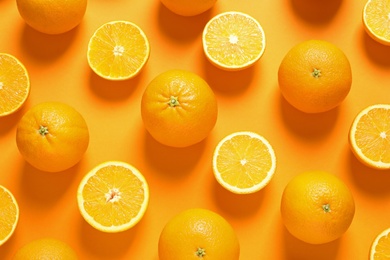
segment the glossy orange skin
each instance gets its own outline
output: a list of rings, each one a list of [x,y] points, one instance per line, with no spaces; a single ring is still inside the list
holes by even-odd
[[[27,260],[25,259],[33,260],[45,259],[68,260],[77,260],[78,258],[76,252],[66,243],[56,239],[50,238],[42,238],[40,239],[34,240],[26,244],[19,249],[14,256],[13,260]]]
[[[141,102],[141,113],[144,125],[153,138],[165,145],[175,147],[185,147],[193,145],[200,142],[207,137],[214,127],[217,121],[218,109],[216,97],[206,81],[194,73],[182,70],[169,70],[159,75],[152,80],[144,91]],[[176,102],[174,106],[171,102]]]
[[[81,114],[72,107],[66,104],[58,102],[45,102],[35,106],[25,113],[18,124],[16,134],[16,140],[18,148],[24,159],[34,167],[43,171],[52,172],[56,172],[63,171],[77,164],[82,158],[87,149],[89,142],[89,132],[86,122]],[[47,127],[47,133],[43,134],[42,131]]]
[[[345,54],[336,46],[330,42],[319,40],[308,40],[295,45],[284,57],[279,67],[278,74],[279,87],[284,98],[293,106],[299,110],[308,113],[319,113],[328,111],[340,105],[347,96],[350,91],[352,83],[352,72],[350,64]]]
[[[40,32],[48,34],[60,34],[69,31],[81,23],[87,8],[87,0],[64,0],[60,1],[54,0],[16,0],[18,10],[21,16],[29,26]]]
[[[239,242],[234,230],[228,222],[223,217],[216,213],[205,209],[188,209],[178,214],[168,221],[161,233],[158,245],[159,260],[197,260],[201,259],[220,260],[239,260],[240,248]]]
[[[281,214],[284,225],[291,234],[302,241],[312,244],[322,244],[330,242],[339,238],[347,231],[353,219],[355,211],[355,205],[353,196],[347,186],[335,176],[329,173],[320,171],[302,173],[294,177],[286,186],[282,194],[281,207]]]

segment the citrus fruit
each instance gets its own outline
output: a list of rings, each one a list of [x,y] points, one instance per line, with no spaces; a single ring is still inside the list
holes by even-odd
[[[351,126],[349,133],[349,143],[352,151],[359,161],[366,165],[375,169],[390,169],[390,104],[376,104],[367,107],[358,113]]]
[[[158,75],[147,86],[143,94],[141,104],[141,113],[144,125],[153,138],[165,145],[175,147],[186,147],[197,143],[206,138],[216,124],[218,110],[216,97],[206,81],[196,74],[185,70],[169,70]]]
[[[204,209],[195,208],[183,211],[176,215],[168,221],[161,232],[158,244],[158,252],[160,260],[185,260],[211,259],[239,260],[240,248],[239,241],[232,226],[220,215],[212,211]]]
[[[26,23],[37,31],[48,34],[60,34],[71,30],[81,23],[87,8],[87,0],[65,0],[61,1],[53,0],[17,0],[16,2],[19,13]]]
[[[90,39],[88,46],[87,55],[88,63],[91,69],[98,75],[103,78],[110,80],[124,80],[132,78],[139,74],[149,59],[150,51],[150,46],[147,37],[140,27],[133,23],[128,21],[111,21],[100,26],[94,33]]]
[[[79,185],[77,194],[78,206],[82,216],[90,225],[96,229],[105,232],[114,233],[127,230],[137,224],[143,217],[148,205],[149,199],[149,190],[147,182],[142,174],[133,166],[121,161],[109,161],[100,164],[94,168],[87,174],[84,177]]]
[[[45,259],[66,260],[77,260],[78,258],[76,252],[66,243],[60,240],[52,238],[40,238],[42,239],[37,239],[30,242],[21,247],[14,255],[13,260],[41,260]]]
[[[0,246],[6,242],[11,237],[15,230],[17,226],[19,218],[19,209],[18,204],[15,198],[11,192],[5,187],[0,185],[0,224],[1,222],[0,229]]]
[[[232,11],[221,13],[213,17],[206,25],[203,31],[202,40],[204,53],[209,61],[216,66],[222,69],[231,71],[244,69],[256,63],[264,53],[266,45],[265,35],[262,27],[256,19],[247,14],[241,12]]]
[[[202,13],[210,9],[214,6],[217,1],[218,0],[203,0],[199,1],[187,0],[161,0],[164,6],[174,13],[183,16],[194,16]]]
[[[350,90],[352,82],[352,75],[350,63],[343,51],[333,44],[329,42],[320,40],[310,40],[299,43],[290,49],[281,62],[278,72],[278,79],[281,92],[285,99],[293,106],[299,110],[308,113],[318,113],[328,111],[340,105],[347,96]]]
[[[291,179],[283,191],[281,203],[281,214],[284,225],[291,234],[302,241],[312,244],[321,244],[330,242],[335,240],[342,236],[348,229],[353,219],[355,211],[355,206],[353,197],[347,186],[339,179],[335,176],[329,173],[321,171],[311,171],[299,174]]]
[[[213,170],[216,180],[226,189],[234,193],[241,194],[257,192],[268,184],[274,175],[276,168],[276,157],[273,149],[269,142],[262,136],[253,132],[244,131],[242,132],[236,132],[228,135],[219,142],[215,149],[213,157]]]
[[[4,116],[9,115],[19,110],[26,101],[29,95],[30,91],[30,82],[28,73],[24,65],[15,57],[9,54],[4,53],[0,53],[0,117]]]
[[[388,260],[390,257],[390,228],[384,230],[379,234],[377,236],[372,243],[370,250],[370,260]]]
[[[373,39],[382,44],[386,45],[390,45],[390,29],[389,25],[390,15],[390,6],[388,0],[368,0],[365,5],[363,9],[363,24],[366,31],[369,36]]]
[[[16,136],[17,146],[21,154],[28,163],[40,170],[50,172],[58,172],[70,168],[79,162],[87,149],[89,142],[89,133],[87,125],[82,115],[72,107],[66,104],[59,102],[44,102],[34,106],[27,111],[20,120],[17,127]]]

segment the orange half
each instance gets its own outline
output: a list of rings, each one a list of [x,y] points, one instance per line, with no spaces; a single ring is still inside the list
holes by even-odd
[[[89,65],[94,72],[103,78],[110,80],[124,80],[132,78],[139,74],[142,69],[149,59],[150,52],[150,48],[148,40],[144,32],[136,24],[126,21],[113,21],[104,24],[95,31],[89,42],[87,56]]]
[[[253,193],[260,190],[268,184],[274,175],[276,168],[276,157],[273,149],[269,142],[263,137],[253,132],[235,132],[222,139],[216,147],[213,158],[213,169],[216,180],[225,188],[233,193],[244,194]]]
[[[370,36],[372,38],[378,42],[385,45],[390,45],[390,2],[387,0],[368,0],[365,5],[363,11],[363,24],[366,31]]]
[[[390,228],[388,228],[380,233],[374,240],[371,246],[370,253],[370,260],[386,260],[390,259]]]
[[[1,222],[0,229],[0,246],[10,239],[12,235],[16,229],[19,217],[19,209],[18,204],[14,196],[9,190],[4,187],[0,185],[0,224]]]
[[[108,161],[97,166],[93,169],[84,177],[79,186],[77,196],[78,204],[81,214],[90,225],[100,231],[113,233],[127,230],[137,224],[142,218],[147,208],[149,199],[149,190],[148,185],[143,175],[134,167],[124,162],[116,161]]]
[[[355,118],[351,126],[349,134],[349,140],[351,149],[357,158],[359,160],[364,164],[375,169],[390,169],[390,104],[376,104],[363,109]]]
[[[4,53],[0,53],[0,117],[4,116],[9,115],[19,110],[26,101],[29,95],[30,91],[30,82],[28,73],[24,65],[15,57],[9,54]]]
[[[211,63],[222,69],[229,70],[239,70],[247,68],[257,62],[264,53],[266,44],[264,31],[259,22],[254,18],[244,13],[232,11],[230,12],[225,12],[215,16],[205,26],[202,37],[203,49],[206,56]]]

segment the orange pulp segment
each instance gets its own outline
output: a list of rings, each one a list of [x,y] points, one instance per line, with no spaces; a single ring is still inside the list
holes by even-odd
[[[27,99],[29,95],[30,91],[30,82],[28,73],[24,65],[15,57],[9,54],[5,53],[0,53],[0,117],[8,115],[13,113],[20,109]]]
[[[240,70],[248,67],[252,65],[260,59],[264,52],[266,43],[263,29],[258,21],[247,14],[239,12],[232,11],[219,14],[212,18],[205,26],[202,37],[203,45],[203,49],[206,56],[211,63],[222,69],[229,70]]]
[[[19,208],[16,199],[10,191],[4,187],[0,185],[0,213],[1,211],[0,218],[0,246],[6,242],[11,237],[15,230],[18,222],[19,216]]]
[[[137,224],[142,218],[148,205],[149,197],[149,190],[148,185],[143,175],[134,167],[124,162],[116,161],[108,161],[97,166],[93,169],[84,177],[79,186],[77,196],[78,204],[81,214],[88,223],[95,228],[100,231],[113,233],[127,230]]]
[[[390,169],[390,104],[376,104],[363,109],[355,118],[351,126],[349,134],[349,140],[352,151],[358,159],[364,164],[375,169]]]
[[[216,180],[225,188],[233,193],[242,194],[253,193],[260,190],[268,184],[274,175],[276,168],[276,157],[273,149],[269,142],[263,137],[253,132],[236,132],[229,135],[222,139],[216,147],[213,158],[213,169]]]
[[[370,253],[370,260],[386,260],[390,259],[390,228],[388,228],[380,233],[374,240],[371,246]]]
[[[363,24],[366,31],[373,39],[382,44],[386,45],[390,45],[390,2],[387,0],[368,0],[365,5],[363,11]]]
[[[94,72],[103,78],[110,80],[124,80],[132,78],[138,75],[148,60],[150,52],[150,46],[147,38],[144,32],[136,24],[126,21],[113,21],[104,24],[95,31],[89,42],[87,56],[89,65]]]

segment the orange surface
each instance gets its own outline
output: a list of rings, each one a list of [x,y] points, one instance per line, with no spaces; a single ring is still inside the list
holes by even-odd
[[[63,240],[73,247],[82,259],[136,259],[157,260],[157,245],[160,232],[167,221],[178,212],[193,207],[202,207],[218,212],[228,220],[236,230],[241,246],[241,259],[367,259],[371,242],[379,232],[390,226],[390,173],[371,170],[357,161],[348,147],[348,130],[356,114],[371,103],[390,103],[390,49],[375,42],[364,32],[361,15],[365,0],[346,0],[316,1],[315,5],[311,0],[251,1],[219,0],[211,11],[195,17],[181,17],[171,13],[156,0],[134,1],[119,0],[115,1],[90,0],[83,23],[71,32],[55,36],[41,34],[26,26],[18,14],[14,0],[0,0],[1,19],[0,24],[0,51],[15,55],[29,70],[31,81],[31,94],[25,106],[16,114],[0,119],[0,183],[12,191],[20,205],[20,220],[14,236],[0,248],[0,259],[9,259],[20,246],[34,239],[48,236]],[[217,95],[219,106],[219,117],[215,128],[205,141],[192,147],[181,149],[161,146],[145,132],[140,115],[140,101],[144,88],[158,74],[172,68],[186,69],[201,75],[211,86]],[[291,236],[282,225],[279,209],[282,191],[289,180],[300,172],[313,169],[329,171],[344,181],[352,191],[356,204],[355,218],[346,234],[335,242],[315,246],[303,243]],[[285,53],[295,44],[308,39],[321,39],[330,41],[342,49],[351,62],[353,77],[351,92],[339,108],[322,114],[308,115],[295,110],[281,97],[277,80],[277,69]],[[143,219],[131,230],[117,234],[106,234],[95,230],[85,222],[78,211],[76,200],[77,187],[83,176],[96,165],[107,160],[122,160],[134,165],[143,173],[149,182],[151,195],[149,206]],[[65,102],[75,107],[85,118],[90,129],[90,145],[82,161],[72,169],[59,173],[45,173],[31,167],[22,158],[16,147],[15,136],[17,122],[27,109],[38,103],[51,100]],[[211,163],[213,150],[219,140],[229,133],[241,130],[255,131],[266,137],[274,147],[278,161],[277,170],[271,183],[258,193],[250,195],[234,195],[222,189],[213,177]],[[255,66],[240,72],[226,72],[213,67],[204,56],[201,44],[201,34],[204,26],[213,15],[230,9],[245,12],[258,19],[266,32],[267,46],[264,55]],[[126,19],[139,25],[150,39],[151,56],[143,72],[134,79],[122,82],[110,82],[95,75],[87,65],[86,52],[89,38],[97,28],[106,21]]]

